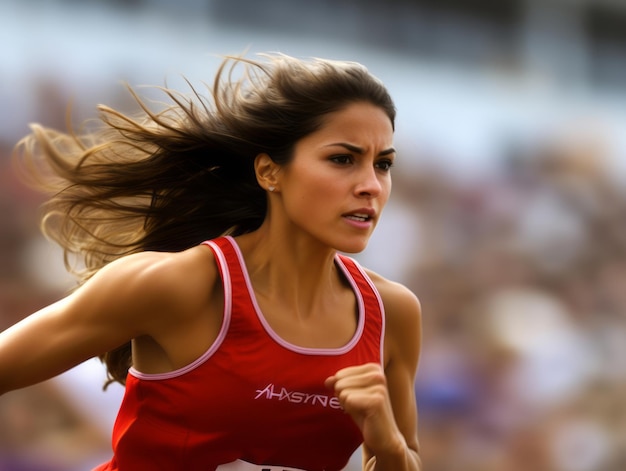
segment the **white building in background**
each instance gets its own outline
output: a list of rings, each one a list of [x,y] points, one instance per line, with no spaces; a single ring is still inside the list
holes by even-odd
[[[0,104],[0,139],[11,141],[26,132],[26,123],[36,119],[41,99],[33,90],[50,81],[69,98],[73,96],[76,108],[92,110],[94,104],[123,95],[122,79],[132,84],[179,84],[183,74],[196,83],[211,77],[219,54],[267,51],[278,51],[301,56],[321,56],[362,61],[388,84],[399,107],[398,140],[415,153],[415,163],[431,154],[440,159],[439,164],[467,176],[483,171],[499,161],[509,145],[539,141],[556,133],[566,133],[571,129],[604,134],[614,165],[626,167],[618,157],[626,152],[626,110],[626,2],[619,0],[383,0],[180,0],[117,0],[4,0],[0,5]]]

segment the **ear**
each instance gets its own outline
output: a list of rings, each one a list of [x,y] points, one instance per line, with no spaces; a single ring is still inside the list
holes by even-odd
[[[262,188],[269,191],[274,191],[277,187],[278,173],[281,168],[279,164],[275,163],[267,153],[261,153],[256,156],[254,164],[257,181]]]

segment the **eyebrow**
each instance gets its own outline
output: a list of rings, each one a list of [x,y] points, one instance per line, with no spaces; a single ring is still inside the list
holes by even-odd
[[[364,149],[355,145],[343,142],[339,142],[335,143],[329,144],[326,147],[338,146],[343,147],[348,150],[357,154],[361,155],[365,153]],[[396,149],[392,147],[381,151],[378,155],[380,156],[384,156],[396,153]]]

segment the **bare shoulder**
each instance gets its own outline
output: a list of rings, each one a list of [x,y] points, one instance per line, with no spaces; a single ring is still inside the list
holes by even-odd
[[[58,374],[89,358],[111,350],[133,339],[144,336],[164,338],[179,326],[193,323],[180,321],[198,317],[211,294],[210,286],[217,281],[217,271],[210,248],[200,246],[181,253],[167,253],[145,252],[122,257],[106,266],[70,295],[32,314],[0,334],[0,393],[33,384]]]
[[[97,276],[114,279],[140,287],[149,292],[162,293],[167,296],[176,293],[189,294],[197,284],[206,286],[206,282],[215,279],[218,274],[210,248],[198,246],[181,252],[142,252],[124,257],[113,262],[101,270]]]
[[[127,315],[130,313],[141,324],[141,318],[145,316],[148,326],[158,321],[161,313],[164,319],[171,319],[174,312],[178,317],[192,312],[205,301],[208,294],[207,288],[213,285],[217,279],[217,270],[210,248],[199,246],[180,252],[173,253],[161,252],[143,252],[123,257],[111,263],[102,269],[74,294],[78,298],[88,298],[90,305],[97,305],[99,300],[107,299],[106,304],[112,307],[123,304],[125,308],[119,310]]]
[[[380,294],[384,307],[386,324],[385,349],[386,363],[395,358],[401,358],[416,366],[421,346],[422,324],[422,311],[418,297],[408,288],[402,284],[388,279],[370,270],[365,270]]]
[[[366,272],[374,284],[382,299],[385,307],[385,311],[394,318],[398,317],[402,318],[406,317],[410,318],[414,318],[414,321],[421,321],[421,308],[419,300],[413,292],[403,284],[390,280],[366,268]]]

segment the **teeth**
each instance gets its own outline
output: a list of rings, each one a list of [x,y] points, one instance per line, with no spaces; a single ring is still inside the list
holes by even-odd
[[[367,221],[369,218],[369,216],[364,214],[355,214],[353,215],[348,215],[347,217],[350,219],[362,222]]]

